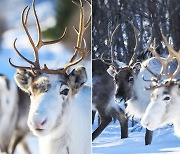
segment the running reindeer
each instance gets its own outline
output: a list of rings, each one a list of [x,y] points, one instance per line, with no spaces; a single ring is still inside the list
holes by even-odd
[[[29,130],[26,121],[27,123],[27,116],[28,116],[27,112],[29,107],[29,103],[30,101],[28,95],[23,92],[16,86],[14,81],[10,81],[7,77],[1,74],[0,75],[0,127],[0,148],[2,153],[6,153],[13,154],[16,148],[16,144],[17,146],[20,142],[24,149],[24,152],[28,154],[30,152],[26,143],[23,139],[28,134]]]
[[[151,70],[148,71],[152,72],[153,78],[152,77],[150,81],[155,85],[152,85],[148,88],[145,89],[149,90],[153,90],[152,94],[151,95],[151,100],[141,121],[142,125],[147,128],[151,130],[154,130],[167,124],[173,123],[174,127],[175,135],[179,137],[180,137],[180,119],[178,116],[180,113],[180,106],[179,102],[180,96],[180,66],[180,52],[176,52],[168,42],[166,37],[162,34],[165,44],[168,49],[169,53],[169,56],[165,59],[160,57],[156,52],[156,47],[155,43],[153,48],[148,47],[154,55],[156,57],[157,57],[162,64],[162,68],[159,75],[154,74]],[[172,75],[172,72],[165,72],[166,67],[167,69],[167,64],[173,60],[173,58],[176,58],[178,65],[176,69]],[[164,76],[168,77],[162,80],[163,76]],[[171,70],[171,68],[168,69]]]
[[[66,72],[73,66],[84,60],[88,53],[85,40],[84,41],[84,48],[81,48],[84,33],[91,21],[91,14],[88,20],[85,24],[85,11],[83,7],[83,4],[80,0],[80,3],[72,2],[79,8],[80,12],[79,30],[75,28],[75,30],[78,36],[74,54],[70,61],[63,68],[54,70],[55,69],[49,69],[44,63],[44,68],[40,67],[38,51],[43,46],[60,42],[66,33],[66,29],[60,38],[56,40],[46,42],[42,40],[40,24],[39,23],[35,8],[35,0],[33,0],[32,6],[38,30],[38,42],[36,46],[31,37],[27,27],[27,19],[30,8],[26,7],[23,11],[22,16],[22,24],[34,51],[34,62],[27,59],[16,49],[16,40],[15,38],[14,45],[15,50],[19,56],[32,66],[27,67],[14,65],[9,58],[9,64],[17,69],[17,73],[15,75],[15,80],[18,86],[24,91],[30,95],[31,103],[27,122],[30,129],[39,139],[40,153],[43,154],[58,153],[56,154],[65,153],[87,154],[91,153],[91,109],[90,94],[91,90],[89,86],[84,85],[87,79],[86,70],[84,67],[80,66],[74,69],[69,73]],[[91,8],[90,2],[85,1],[87,2]],[[79,54],[81,58],[77,58]]]

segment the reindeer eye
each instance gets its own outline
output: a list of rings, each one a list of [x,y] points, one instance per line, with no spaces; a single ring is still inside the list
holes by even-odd
[[[133,76],[130,76],[128,80],[128,82],[133,82],[134,80]]]
[[[171,99],[171,97],[167,95],[166,94],[163,98],[164,101],[167,101]]]
[[[168,96],[163,99],[164,100],[170,100],[170,96],[169,98]]]
[[[62,95],[63,95],[67,96],[69,92],[69,89],[67,88],[63,90],[59,93]]]

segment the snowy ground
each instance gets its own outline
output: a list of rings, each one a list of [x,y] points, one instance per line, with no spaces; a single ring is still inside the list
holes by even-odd
[[[158,130],[154,131],[152,144],[148,146],[144,146],[144,141],[145,129],[140,127],[139,124],[138,124],[133,127],[129,127],[129,138],[125,139],[120,139],[120,129],[118,121],[114,122],[116,123],[112,122],[110,124],[103,132],[98,138],[96,138],[92,145],[93,150],[93,154],[148,154],[154,154],[159,153],[163,154],[164,153],[175,154],[180,154],[180,139],[174,136],[173,133],[173,126],[167,126]],[[94,131],[97,126],[97,119],[94,126],[93,124],[93,129]]]

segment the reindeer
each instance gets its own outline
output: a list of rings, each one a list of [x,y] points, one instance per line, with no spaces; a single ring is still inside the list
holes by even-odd
[[[179,137],[180,137],[180,120],[178,116],[176,116],[180,114],[180,110],[179,106],[180,106],[179,102],[180,94],[180,79],[179,81],[180,75],[179,73],[180,69],[180,59],[179,52],[176,52],[168,42],[166,36],[162,35],[163,38],[166,46],[167,46],[169,53],[169,54],[168,58],[164,59],[160,57],[159,57],[154,48],[151,49],[152,53],[159,59],[162,64],[162,68],[159,76],[155,74],[153,74],[153,79],[152,77],[150,81],[154,84],[147,88],[145,89],[149,90],[153,90],[152,94],[151,95],[151,100],[141,121],[143,127],[147,128],[151,130],[154,130],[167,124],[172,123],[174,126],[175,135]],[[167,67],[168,62],[172,61],[174,57],[175,58],[177,59],[178,65],[176,69],[173,74],[170,72],[164,72]],[[164,76],[168,77],[162,80],[163,76]],[[168,69],[171,70],[171,68]]]
[[[114,60],[114,51],[112,43],[113,37],[115,33],[120,25],[117,25],[115,29],[113,31],[111,35],[110,36],[109,25],[108,27],[108,31],[109,41],[111,48],[111,60],[104,60],[103,58],[103,54],[102,54],[100,59],[96,59],[92,61],[92,73],[93,79],[92,77],[93,84],[93,88],[92,92],[93,92],[92,98],[93,112],[93,118],[92,118],[94,121],[95,111],[98,111],[98,113],[100,117],[100,123],[97,129],[93,132],[92,136],[92,140],[93,140],[101,134],[101,133],[112,120],[112,118],[116,119],[119,121],[121,129],[121,138],[127,138],[128,136],[128,119],[125,114],[122,108],[119,104],[115,102],[114,98],[116,86],[115,88],[114,83],[111,76],[107,72],[109,65],[112,67],[124,66],[125,64],[121,62]]]
[[[23,139],[28,134],[29,130],[26,123],[27,119],[27,113],[29,105],[29,100],[30,102],[28,95],[23,92],[15,85],[14,81],[10,81],[8,78],[1,74],[0,77],[0,126],[1,124],[0,131],[0,146],[1,152],[10,154],[14,153],[17,144],[20,142],[24,149],[25,154],[26,153],[30,153],[30,152],[26,143]]]
[[[115,98],[118,103],[126,101],[126,112],[127,114],[135,117],[136,118],[141,118],[143,115],[149,103],[150,95],[150,91],[144,91],[144,88],[150,84],[146,82],[142,79],[142,75],[146,77],[152,77],[152,74],[148,72],[144,66],[148,66],[148,67],[153,69],[157,72],[158,72],[161,66],[160,62],[155,57],[148,59],[141,63],[140,62],[136,62],[137,58],[136,50],[140,49],[139,48],[139,37],[137,29],[130,23],[132,26],[136,35],[135,34],[136,41],[136,45],[134,49],[134,53],[128,65],[123,66],[119,67],[112,65],[111,64],[107,70],[107,71],[113,78],[115,86]],[[152,138],[152,131],[147,130],[146,128],[145,141],[145,145],[147,145],[151,144]]]
[[[9,62],[11,66],[16,68],[17,72],[14,77],[17,84],[21,89],[30,95],[30,106],[27,123],[34,135],[38,136],[39,140],[40,154],[57,154],[64,153],[87,154],[91,153],[91,101],[90,97],[91,95],[91,88],[85,85],[86,79],[87,81],[86,69],[82,66],[75,68],[69,73],[68,72],[69,68],[81,62],[87,55],[89,53],[86,47],[86,43],[84,39],[84,48],[81,48],[84,33],[91,21],[91,14],[87,22],[84,21],[84,11],[83,4],[80,0],[80,3],[72,2],[80,9],[80,14],[79,31],[76,27],[75,30],[78,35],[77,42],[73,56],[69,62],[62,68],[58,69],[49,69],[44,63],[44,68],[40,67],[38,51],[42,46],[57,43],[63,39],[66,33],[66,29],[63,34],[59,39],[52,41],[42,41],[41,30],[35,7],[35,0],[33,0],[32,5],[33,10],[36,21],[38,32],[38,42],[36,46],[27,28],[27,20],[30,7],[26,7],[23,11],[22,16],[22,24],[34,51],[34,62],[28,59],[21,54],[16,47],[16,39],[14,42],[14,46],[15,50],[19,56],[32,66],[19,66],[12,63],[10,58]],[[79,54],[81,58],[77,58]],[[89,2],[85,1],[86,2],[91,6]]]
[[[120,122],[122,128],[121,133],[126,135],[120,137],[122,138],[127,137],[127,131],[128,133],[127,127],[128,123],[126,115],[124,113],[120,107],[117,103],[119,103],[123,101],[127,101],[132,98],[134,98],[133,93],[134,89],[134,78],[137,78],[139,72],[141,73],[140,68],[141,70],[141,63],[139,62],[135,63],[137,58],[137,56],[136,52],[139,48],[138,38],[137,33],[137,29],[130,23],[134,29],[136,41],[136,45],[134,49],[134,53],[128,65],[122,63],[119,65],[117,65],[117,62],[113,60],[113,55],[112,58],[112,63],[108,63],[104,61],[101,56],[101,60],[106,64],[101,64],[100,60],[97,60],[93,61],[93,104],[94,108],[96,108],[98,112],[100,112],[104,111],[104,112],[101,117],[102,117],[103,121],[101,125],[93,132],[93,139],[99,135],[102,131],[110,122],[112,118],[117,118]],[[148,130],[146,130],[145,140],[145,144],[147,145],[151,143],[152,137],[152,132]],[[140,112],[141,110],[141,106],[143,106],[143,110],[145,110],[146,106],[146,100],[144,105],[140,101],[138,105],[138,110],[140,107]],[[112,35],[110,39],[111,49],[111,56],[113,52],[112,43],[112,39],[113,35]],[[112,102],[113,98],[118,102],[116,103]],[[158,62],[157,60],[153,60],[153,64]],[[140,77],[141,82],[147,83],[142,80],[142,77]],[[97,84],[102,86],[95,87],[94,85],[98,85]],[[97,106],[98,103],[99,109],[95,106]],[[104,84],[104,81],[106,81],[106,84]],[[112,78],[112,76],[114,81],[113,83]],[[148,92],[147,96],[150,95]],[[107,71],[105,74],[105,70]],[[101,102],[103,102],[103,106],[102,104]],[[118,113],[117,109],[119,109]],[[114,34],[115,30],[114,32],[112,34]],[[148,61],[145,62],[148,63]],[[142,94],[142,92],[139,93]],[[148,73],[150,72],[145,72]],[[150,75],[152,74],[147,74]]]
[[[109,71],[112,75],[116,81],[116,87],[117,85],[116,92],[116,99],[120,100],[124,99],[128,96],[130,96],[130,97],[126,102],[127,107],[126,108],[126,112],[127,114],[135,117],[136,118],[142,118],[150,101],[150,95],[152,91],[150,89],[149,91],[145,90],[143,90],[151,84],[145,80],[143,79],[147,78],[151,78],[153,76],[151,71],[148,70],[153,70],[153,72],[157,74],[159,73],[161,68],[161,64],[158,58],[153,57],[149,59],[148,59],[141,63],[136,62],[133,66],[133,67],[130,65],[125,68],[127,69],[122,69],[122,71],[118,71],[116,68],[112,67],[109,68]],[[152,138],[152,131],[146,129],[145,141],[145,145],[151,144]],[[170,65],[172,70],[176,68],[176,64],[172,63],[168,64]],[[122,80],[121,81],[122,77],[120,76],[126,76],[126,78]],[[116,79],[115,76],[119,76]],[[126,92],[124,92],[124,89],[126,89]],[[141,77],[143,76],[144,78]]]

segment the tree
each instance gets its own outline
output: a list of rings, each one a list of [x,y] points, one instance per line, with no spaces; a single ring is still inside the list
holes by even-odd
[[[128,63],[134,51],[135,41],[134,33],[132,27],[127,21],[128,20],[139,30],[140,34],[140,45],[138,53],[140,54],[147,49],[147,43],[150,39],[151,42],[156,37],[158,47],[158,51],[161,55],[161,53],[165,52],[161,42],[162,38],[160,30],[162,29],[164,33],[168,35],[171,39],[174,47],[176,50],[180,50],[180,21],[178,20],[180,16],[180,0],[112,0],[97,0],[93,2],[93,15],[92,30],[93,54],[93,58],[98,58],[104,51],[106,58],[110,58],[110,46],[107,42],[108,38],[108,22],[111,26],[110,32],[114,29],[117,24],[120,24],[120,27],[113,39],[114,51],[117,59],[124,62]]]

